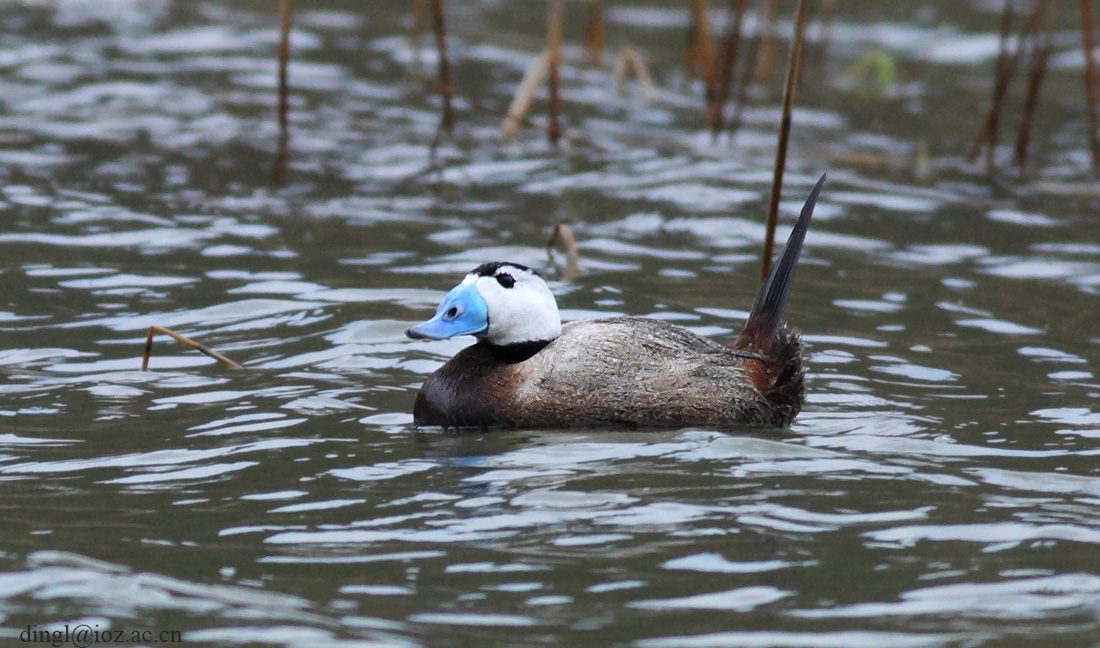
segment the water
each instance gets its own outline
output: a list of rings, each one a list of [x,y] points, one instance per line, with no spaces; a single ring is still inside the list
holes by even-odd
[[[928,2],[920,8],[845,7],[835,17],[827,62],[801,87],[781,221],[785,230],[819,172],[830,172],[787,314],[808,342],[809,402],[791,430],[531,431],[456,436],[410,426],[413,397],[423,378],[468,341],[410,341],[403,336],[470,267],[507,258],[544,269],[568,318],[618,313],[662,317],[720,339],[734,335],[753,298],[777,114],[775,92],[755,98],[732,147],[701,134],[701,88],[682,74],[684,7],[635,0],[608,7],[610,43],[640,47],[652,65],[659,93],[647,104],[632,84],[616,96],[607,71],[582,69],[572,48],[563,75],[568,139],[557,152],[529,128],[506,147],[496,143],[500,112],[542,39],[542,9],[519,13],[493,2],[449,3],[460,127],[429,157],[438,118],[429,39],[414,53],[405,38],[406,2],[300,4],[293,43],[290,157],[285,187],[273,188],[276,17],[267,2],[9,2],[0,16],[0,175],[1,475],[6,523],[0,527],[0,631],[13,646],[25,631],[151,631],[141,642],[227,646],[976,646],[1087,645],[1100,641],[1100,494],[1096,308],[1100,255],[1071,12],[1065,11],[1038,121],[1030,183],[1017,189],[1010,173],[993,182],[961,158],[988,96],[998,6]],[[250,367],[235,373],[166,339],[156,340],[150,373],[138,371],[145,332],[151,324],[173,327]],[[579,275],[567,282],[564,255],[543,250],[551,226],[571,222],[581,247]],[[879,89],[845,71],[871,51],[896,62],[897,76]],[[568,4],[567,40],[576,44],[584,6]],[[930,153],[929,179],[916,180],[914,161],[922,147]]]

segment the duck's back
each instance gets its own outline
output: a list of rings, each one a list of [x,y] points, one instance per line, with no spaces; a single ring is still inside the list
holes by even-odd
[[[413,410],[417,423],[457,426],[558,427],[606,425],[657,426],[744,424],[781,426],[788,424],[799,411],[805,394],[798,336],[784,331],[767,357],[730,348],[669,323],[650,319],[624,317],[581,321],[564,325],[560,336],[529,358],[514,363],[481,342],[462,351],[427,380]]]

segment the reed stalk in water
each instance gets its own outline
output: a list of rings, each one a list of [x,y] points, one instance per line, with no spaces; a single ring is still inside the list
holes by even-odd
[[[603,63],[605,44],[605,24],[601,0],[589,0],[589,7],[588,16],[584,27],[585,61],[590,67],[599,67]]]
[[[792,38],[783,99],[781,123],[779,129],[776,159],[773,174],[773,180],[767,213],[766,230],[762,259],[761,282],[766,278],[770,267],[776,226],[792,118],[792,112],[803,47],[803,35],[807,11],[807,0],[799,0],[797,5],[794,32]]]
[[[549,66],[550,53],[545,50],[535,60],[530,63],[507,111],[501,129],[501,140],[506,143],[515,135],[521,125],[530,123],[527,117],[536,92],[548,70]]]
[[[1006,76],[1008,57],[1008,36],[1010,31],[1013,14],[1013,0],[1006,0],[1002,13],[1000,24],[1000,37],[998,55],[995,61],[994,68],[995,80],[990,108],[983,116],[982,121],[972,143],[968,156],[968,160],[972,161],[976,160],[982,146],[990,139],[993,116],[999,113],[999,97],[1003,98],[1003,90],[1007,89],[1008,76]]]
[[[1094,57],[1093,26],[1093,18],[1091,0],[1080,0],[1080,8],[1082,19],[1083,51],[1085,59],[1084,83],[1089,125],[1089,137],[1093,171],[1094,175],[1100,176],[1100,135],[1098,135],[1097,94],[1097,76]]]
[[[281,186],[285,180],[285,172],[288,156],[289,131],[288,124],[288,97],[289,93],[288,68],[290,49],[289,44],[293,7],[296,0],[282,0],[280,8],[280,34],[278,52],[278,105],[277,109],[279,133],[275,163],[273,169],[273,183],[277,186]]]
[[[717,143],[719,135],[723,128],[723,113],[731,87],[737,55],[740,45],[743,20],[748,0],[730,0],[728,12],[728,29],[723,44],[716,87],[711,94],[711,102],[708,114],[708,124],[711,130],[712,138],[712,143]]]
[[[1014,155],[1016,164],[1022,176],[1028,155],[1033,119],[1051,50],[1051,33],[1056,20],[1057,4],[1054,8],[1054,14],[1044,28],[1042,15],[1044,0],[1037,0],[1036,4],[1039,17],[1031,34],[1031,62],[1023,112],[1018,131]]]
[[[555,243],[560,240],[567,256],[567,262],[563,277],[567,281],[571,281],[575,279],[578,271],[579,255],[574,234],[569,226],[564,223],[560,222],[556,224],[547,243],[547,252],[550,253]]]
[[[688,34],[688,48],[686,60],[687,74],[688,78],[692,78],[698,75],[704,80],[705,87],[710,89],[713,77],[714,62],[710,36],[707,4],[707,0],[691,0],[692,19]]]
[[[563,0],[548,0],[547,47],[549,54],[549,77],[548,81],[549,97],[547,135],[549,143],[557,145],[561,136],[560,115],[560,67],[561,57]]]
[[[147,371],[152,349],[152,344],[155,333],[161,333],[169,336],[181,343],[202,353],[214,359],[220,363],[232,369],[244,369],[244,367],[221,354],[195,341],[167,328],[156,325],[152,325],[149,330],[144,350],[141,371]]]
[[[638,52],[630,47],[624,47],[620,52],[612,72],[612,78],[616,85],[617,92],[622,93],[628,76],[632,71],[642,88],[643,99],[650,102],[656,95],[657,91],[644,60]]]
[[[984,161],[987,172],[993,172],[996,166],[995,153],[999,138],[1000,120],[1004,99],[1010,87],[1023,52],[1026,39],[1032,34],[1038,31],[1041,18],[1042,2],[1036,2],[1026,18],[1016,38],[1016,46],[1010,54],[1008,43],[1013,13],[1013,6],[1010,0],[1005,6],[1001,21],[1001,39],[999,52],[995,68],[995,80],[991,104],[972,143],[968,158],[971,162],[976,159],[983,146],[985,147]]]

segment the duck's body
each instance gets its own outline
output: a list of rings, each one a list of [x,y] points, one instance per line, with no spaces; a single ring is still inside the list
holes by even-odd
[[[478,342],[457,354],[424,381],[413,408],[416,425],[440,425],[446,428],[619,426],[748,425],[779,427],[789,424],[802,408],[805,392],[800,338],[781,324],[781,317],[816,198],[824,181],[824,175],[812,192],[780,258],[766,278],[742,332],[730,347],[700,336],[684,328],[649,318],[623,317],[579,321],[562,325],[553,295],[537,272],[516,263],[492,263],[479,266],[446,296],[432,319],[409,329],[409,337],[439,339],[461,335],[477,335]]]
[[[675,325],[654,319],[621,317],[564,323],[560,336],[522,361],[523,350],[504,350],[482,341],[465,348],[426,380],[415,402],[414,419],[417,423],[459,428],[501,426],[513,428],[598,426],[663,426],[741,424],[778,427],[790,424],[805,399],[799,337],[784,331],[785,340],[779,346],[781,357],[758,359]],[[779,367],[778,376],[772,377],[773,367]]]

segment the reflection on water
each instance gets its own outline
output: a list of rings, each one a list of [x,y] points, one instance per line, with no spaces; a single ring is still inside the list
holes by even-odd
[[[0,635],[84,623],[119,629],[181,630],[188,645],[373,646],[573,645],[702,646],[891,646],[1032,645],[1036,636],[1078,645],[1099,639],[1100,538],[1095,309],[1100,263],[1080,108],[1050,104],[1039,113],[1037,182],[1016,194],[992,185],[957,157],[971,116],[984,104],[998,7],[934,3],[924,10],[838,7],[827,64],[801,88],[782,220],[788,225],[820,171],[830,172],[788,314],[807,342],[810,392],[806,409],[791,430],[536,431],[458,436],[411,428],[411,403],[422,379],[468,342],[407,340],[403,329],[430,312],[454,279],[485,260],[506,258],[545,270],[567,318],[626,313],[663,318],[724,340],[733,336],[751,303],[778,111],[762,90],[732,148],[701,133],[701,91],[680,69],[687,9],[632,0],[607,7],[609,38],[645,48],[660,89],[651,102],[612,92],[610,72],[568,64],[562,74],[567,126],[576,137],[554,151],[532,130],[505,147],[496,144],[499,115],[473,107],[466,96],[501,109],[542,39],[542,25],[490,2],[449,3],[460,129],[430,157],[438,117],[429,75],[435,50],[412,51],[404,36],[407,3],[334,1],[298,8],[293,43],[289,187],[272,189],[275,19],[270,7],[247,2],[28,2],[11,2],[0,17],[2,104],[0,115],[0,330],[0,478],[6,486],[7,523],[0,534]],[[864,94],[843,70],[873,49],[894,56],[902,73],[891,99]],[[152,323],[178,329],[249,366],[241,373],[158,338],[150,372],[138,371],[145,331]],[[1071,23],[1058,32],[1049,92],[1076,97],[1080,77]],[[570,222],[581,250],[580,275],[570,282],[542,246],[552,224]],[[922,139],[933,151],[931,184],[914,183],[910,161]]]

